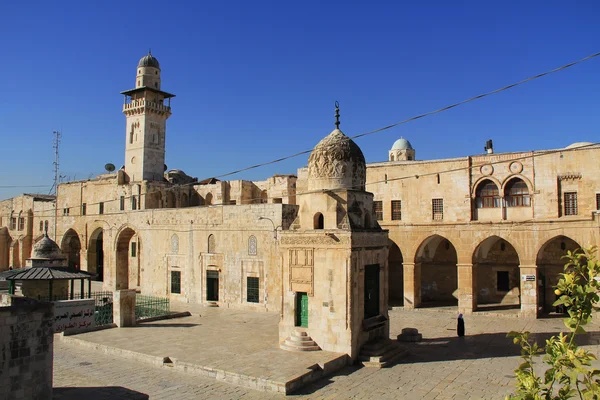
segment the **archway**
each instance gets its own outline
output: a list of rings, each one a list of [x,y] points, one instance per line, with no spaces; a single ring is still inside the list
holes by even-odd
[[[96,281],[104,281],[104,256],[103,233],[103,228],[98,228],[92,233],[89,244],[87,256],[88,272],[97,274]]]
[[[213,197],[211,193],[210,192],[205,195],[204,205],[208,205],[206,206],[212,205],[212,199]]]
[[[138,236],[134,230],[128,227],[121,231],[117,238],[116,253],[116,277],[115,284],[117,290],[133,288],[139,287],[141,283],[140,269],[141,263],[141,244]]]
[[[68,267],[73,268],[79,268],[80,264],[80,257],[81,245],[79,237],[76,231],[70,228],[63,236],[61,244],[61,249],[63,253],[67,258],[68,263]]]
[[[180,207],[187,207],[189,206],[188,201],[188,196],[186,193],[182,193],[180,199]]]
[[[175,208],[176,206],[176,199],[175,195],[173,191],[167,191],[166,196],[166,207],[164,208]]]
[[[554,288],[557,284],[560,278],[560,273],[564,272],[564,267],[566,260],[562,258],[569,251],[573,251],[582,247],[571,238],[561,235],[549,240],[541,247],[537,255],[536,263],[538,270],[538,281],[542,284],[538,286],[538,306],[541,307],[543,312],[547,313],[561,311],[552,305],[557,297],[554,292]]]
[[[421,306],[427,307],[450,306],[456,306],[458,302],[457,252],[453,244],[445,238],[439,235],[433,235],[424,241],[420,246],[415,257],[416,268],[420,268],[421,278],[420,282],[421,286],[420,290]]]
[[[403,270],[403,256],[398,246],[393,240],[388,240],[389,252],[388,258],[389,270],[389,281],[388,295],[389,293],[388,304],[391,306],[402,306],[404,303],[404,293]]]
[[[505,309],[520,308],[520,291],[519,268],[520,262],[518,254],[513,245],[504,239],[497,236],[491,236],[480,243],[474,251],[472,262],[476,277],[476,286],[474,291],[477,306],[486,310],[495,309]]]

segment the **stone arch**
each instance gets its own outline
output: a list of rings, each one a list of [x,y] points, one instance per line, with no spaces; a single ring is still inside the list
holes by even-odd
[[[503,185],[502,192],[505,199],[505,203],[507,207],[531,207],[531,199],[532,191],[531,184],[519,176],[513,175],[505,180]],[[525,185],[525,190],[514,191],[510,190],[514,188],[519,184]],[[518,192],[520,194],[515,195],[514,192]]]
[[[194,207],[192,206],[197,206],[201,205],[201,199],[197,191],[193,190],[192,189],[190,196],[189,206]]]
[[[501,202],[500,187],[497,183],[490,179],[482,179],[475,187],[475,204],[476,208],[497,208],[501,207]]]
[[[324,217],[322,213],[318,212],[314,215],[313,220],[313,228],[316,229],[324,229]]]
[[[166,207],[164,208],[175,208],[176,206],[176,200],[175,193],[172,191],[167,191],[166,194]]]
[[[102,228],[97,228],[92,233],[90,237],[87,253],[87,271],[98,275],[94,278],[98,281],[104,281],[104,232]]]
[[[186,193],[182,193],[180,199],[180,207],[188,207],[189,205],[188,199],[188,195]]]
[[[115,251],[116,255],[116,274],[115,285],[117,290],[133,288],[140,286],[141,282],[140,270],[141,264],[141,242],[138,234],[132,227],[126,226],[120,230],[116,237]]]
[[[215,253],[216,249],[216,243],[215,236],[212,234],[211,233],[208,237],[207,244],[207,252],[210,253]]]
[[[260,203],[262,203],[266,204],[268,201],[268,195],[267,190],[262,190],[260,196]]]
[[[389,288],[388,293],[389,297],[388,302],[391,306],[401,306],[404,302],[404,285],[403,278],[404,280],[403,267],[403,256],[399,247],[393,240],[389,239],[388,242],[389,253],[388,251],[389,279]]]
[[[574,251],[581,248],[580,244],[571,238],[564,235],[558,235],[546,241],[540,248],[536,257],[536,263],[538,270],[538,280],[540,284],[538,287],[538,304],[542,311],[547,313],[557,311],[557,308],[551,305],[556,299],[554,289],[560,278],[560,273],[564,272],[564,267],[566,260],[562,257],[567,254],[567,251]]]
[[[476,191],[480,184],[484,181],[488,180],[494,183],[498,189],[500,194],[501,193],[502,183],[496,178],[492,176],[482,176],[473,183],[471,190],[471,196],[474,200],[476,196]]]
[[[80,263],[80,259],[81,243],[79,237],[77,233],[74,229],[68,229],[63,236],[61,243],[61,249],[64,255],[67,257],[68,267],[73,268],[79,268],[81,264]]]
[[[415,270],[419,270],[421,275],[420,284],[420,299],[423,306],[438,306],[457,305],[458,301],[458,279],[457,266],[458,258],[455,246],[445,237],[435,234],[425,239],[420,245],[415,256]]]
[[[504,238],[495,235],[487,238],[480,242],[473,252],[472,261],[475,278],[474,299],[477,305],[489,304],[488,308],[519,308],[521,301],[519,272],[520,260],[518,252],[512,244]]]
[[[502,193],[504,193],[507,185],[511,181],[515,179],[519,179],[524,182],[527,186],[528,190],[530,194],[533,193],[533,186],[530,180],[525,176],[521,174],[514,174],[505,178],[501,186]]]
[[[210,192],[205,195],[204,205],[208,205],[206,206],[212,205],[212,201],[213,197],[212,192],[211,194]]]

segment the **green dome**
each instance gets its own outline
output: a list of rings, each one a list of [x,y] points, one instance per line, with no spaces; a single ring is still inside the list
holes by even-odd
[[[392,147],[392,150],[402,150],[413,149],[413,148],[409,141],[403,138],[401,138],[394,142],[394,143]]]

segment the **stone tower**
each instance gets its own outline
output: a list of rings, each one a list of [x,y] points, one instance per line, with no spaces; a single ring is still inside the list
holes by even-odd
[[[373,208],[373,194],[365,191],[366,167],[364,156],[359,147],[339,129],[339,119],[335,129],[317,144],[308,160],[307,193],[298,196],[297,201],[300,206],[297,218],[289,229],[281,232],[280,248],[283,262],[283,293],[282,318],[279,325],[281,347],[289,350],[297,347],[298,337],[304,342],[315,343],[310,349],[318,348],[328,351],[346,353],[354,360],[358,357],[361,346],[371,340],[388,337],[389,331],[387,312],[387,253],[388,233],[379,226],[375,218]]]
[[[155,181],[163,180],[165,156],[166,121],[171,114],[170,100],[174,95],[161,90],[161,72],[158,60],[150,52],[145,56],[138,62],[135,89],[120,92],[125,96],[125,102],[123,106],[123,112],[126,116],[125,170],[130,182],[146,180]]]

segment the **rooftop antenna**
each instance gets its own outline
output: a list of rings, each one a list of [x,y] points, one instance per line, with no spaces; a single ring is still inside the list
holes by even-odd
[[[54,239],[56,242],[57,230],[57,196],[58,192],[57,188],[59,181],[60,176],[59,175],[59,146],[62,136],[60,131],[53,131],[54,139],[53,146],[55,159],[53,163],[54,169],[54,181],[53,188],[55,197],[54,208]]]
[[[337,101],[335,101],[336,113],[335,115],[336,119],[335,126],[336,124],[336,129],[340,130],[339,129],[340,122],[339,103],[338,101]]]

